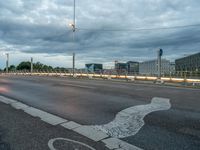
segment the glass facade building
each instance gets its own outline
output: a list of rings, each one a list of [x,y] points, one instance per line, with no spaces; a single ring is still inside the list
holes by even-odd
[[[146,75],[157,75],[158,73],[158,60],[156,59],[157,60],[153,60],[142,62],[139,64],[139,74]],[[161,74],[170,74],[170,61],[165,59],[162,59],[161,62]]]
[[[177,72],[186,71],[187,73],[187,71],[191,72],[200,71],[200,51],[199,53],[191,55],[186,57],[180,58],[175,60],[175,68]]]
[[[129,61],[127,63],[127,70],[129,74],[138,74],[139,72],[139,62]]]
[[[103,65],[102,64],[98,64],[92,63],[91,64],[87,64],[85,65],[86,69],[86,72],[91,73],[101,73],[103,69]]]

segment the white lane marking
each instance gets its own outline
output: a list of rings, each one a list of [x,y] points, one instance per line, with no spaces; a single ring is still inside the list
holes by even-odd
[[[115,138],[109,138],[101,141],[106,144],[106,148],[107,147],[110,149],[117,149],[132,150],[142,150],[142,149],[135,146],[127,143],[119,139]]]
[[[66,84],[60,84],[62,87],[62,85],[66,86],[70,86],[75,87],[82,88],[95,89],[95,87],[82,85],[75,84],[71,84],[67,83],[68,84],[64,83]],[[58,83],[58,85],[59,85],[59,84]]]
[[[15,102],[17,103],[10,103],[12,104],[10,105],[16,109],[24,109],[30,106],[24,104],[20,102]]]
[[[96,129],[94,127],[88,126],[83,126],[73,129],[75,131],[80,134],[85,136],[86,137],[95,141],[99,141],[108,137],[108,135],[106,133]]]
[[[92,150],[96,150],[94,148],[84,143],[77,141],[65,138],[55,138],[50,140],[49,139],[48,145],[50,149],[51,150],[57,150],[59,149],[55,149],[54,145],[52,144],[56,141],[60,141],[58,140],[70,142],[74,144],[79,144],[77,145],[84,146],[84,147],[89,149]]]
[[[49,114],[47,114],[47,113],[41,110],[37,109],[33,107],[28,107],[30,108],[23,108],[24,112],[25,112],[34,117],[43,117]]]
[[[11,99],[1,96],[0,97],[0,101],[6,104],[16,103],[17,101]]]
[[[170,100],[165,98],[160,98],[154,97],[156,98],[153,98],[150,104],[144,105],[140,105],[131,107],[123,110],[119,112],[116,116],[114,120],[107,124],[103,125],[94,126],[95,128],[100,130],[104,132],[113,137],[119,138],[123,138],[135,135],[142,127],[144,124],[144,120],[143,120],[146,115],[152,112],[162,110],[167,110],[171,107]]]
[[[75,122],[71,121],[68,121],[70,122],[59,124],[62,126],[67,129],[71,129],[69,130],[74,129],[80,127],[81,127],[81,125]]]
[[[52,125],[56,125],[69,121],[67,120],[62,118],[46,112],[32,107],[27,107],[29,108],[25,108],[24,111],[34,117],[38,117],[43,121]]]
[[[107,147],[112,146],[113,146],[114,143],[113,142],[117,143],[118,146],[119,146],[118,142],[119,143],[124,143],[120,145],[123,145],[123,148],[118,148],[115,150],[135,150],[135,149],[132,148],[137,148],[136,150],[140,150],[142,150],[141,149],[135,146],[125,142],[119,139],[115,138],[116,139],[109,138],[107,142],[106,139],[108,136],[108,135],[98,129],[95,128],[90,126],[85,126],[81,125],[79,128],[75,128],[72,130],[95,141],[102,141],[104,138],[104,143],[108,144],[107,145]],[[27,107],[22,107],[21,109],[28,114],[34,117],[37,117],[44,118],[50,115],[53,116],[55,115],[53,115],[38,109],[29,106]],[[7,97],[0,96],[0,101],[4,103],[9,104],[12,106],[12,104],[17,103],[17,101],[6,98]],[[53,144],[54,140],[52,139],[49,144],[53,146]],[[53,148],[50,150],[55,150],[55,148],[54,147],[50,147]],[[68,121],[64,119],[61,121],[66,121],[66,122]],[[59,124],[66,124],[63,122]],[[73,122],[76,124],[79,124],[77,123]],[[86,129],[88,130],[83,130]],[[64,138],[59,138],[62,139]],[[60,118],[59,116],[58,118]],[[47,123],[49,123],[48,121]],[[77,129],[79,130],[76,130]]]
[[[49,124],[54,125],[58,125],[62,123],[67,122],[67,120],[57,116],[49,114],[50,115],[45,118],[41,118],[41,120]]]

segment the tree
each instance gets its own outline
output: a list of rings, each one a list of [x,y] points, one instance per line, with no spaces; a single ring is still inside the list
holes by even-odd
[[[7,69],[10,71],[15,71],[16,70],[16,66],[14,65],[9,65],[11,66]]]
[[[34,70],[42,70],[43,66],[43,64],[39,62],[35,63],[33,65]]]
[[[53,67],[52,66],[48,66],[43,64],[39,62],[35,63],[33,65],[34,70],[43,70],[44,71],[53,70]]]
[[[33,69],[36,70],[48,70],[53,69],[53,67],[45,65],[39,62],[35,63],[33,63]],[[31,62],[27,61],[28,62],[22,62],[17,66],[17,70],[30,70],[31,68]]]
[[[17,66],[17,70],[30,70],[31,66],[31,63],[28,61],[24,62],[22,62]]]

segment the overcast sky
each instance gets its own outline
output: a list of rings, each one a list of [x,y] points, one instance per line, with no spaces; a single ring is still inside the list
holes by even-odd
[[[71,54],[76,51],[76,67],[83,68],[85,63],[95,62],[96,63],[102,63],[108,67],[112,66],[115,60],[124,61],[142,61],[156,58],[156,50],[161,47],[164,51],[164,57],[172,61],[177,58],[193,53],[200,52],[200,0],[76,0],[76,23],[77,30],[75,36],[75,44],[73,43],[72,32],[68,24],[73,22],[73,0],[0,0],[0,68],[5,67],[5,59],[4,52],[10,52],[10,64],[16,64],[23,60],[30,60],[30,56],[35,60],[49,65],[58,66],[71,67]],[[178,28],[162,29],[169,27],[176,27]],[[151,30],[139,30],[141,29],[153,29]],[[186,26],[195,24],[197,26]]]

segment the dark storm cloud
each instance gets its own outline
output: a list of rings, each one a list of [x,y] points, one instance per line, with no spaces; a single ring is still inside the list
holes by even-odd
[[[151,30],[132,30],[138,28],[151,28],[164,27],[179,26],[191,24],[196,24],[200,23],[198,15],[200,12],[200,2],[196,0],[190,0],[186,1],[178,0],[143,0],[139,1],[135,0],[129,1],[131,0],[103,0],[99,1],[95,0],[77,0],[77,31],[75,37],[76,44],[74,45],[72,39],[72,32],[67,25],[71,22],[73,13],[73,0],[9,0],[7,1],[0,1],[0,43],[5,46],[7,45],[12,47],[19,51],[30,53],[48,53],[53,55],[58,53],[62,54],[66,53],[71,54],[74,50],[83,60],[90,57],[90,61],[97,59],[104,61],[109,61],[112,59],[134,59],[138,57],[142,60],[147,54],[150,58],[155,56],[155,50],[161,47],[165,50],[166,57],[167,56],[175,58],[185,53],[192,53],[200,50],[200,26],[194,26],[182,28]]]

